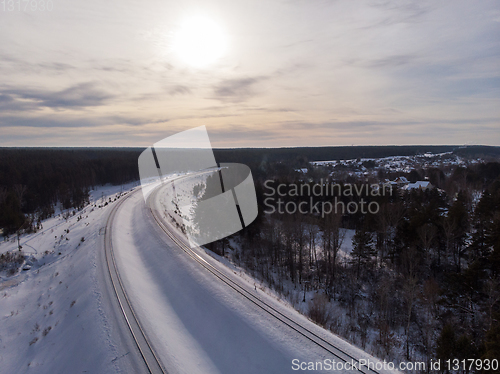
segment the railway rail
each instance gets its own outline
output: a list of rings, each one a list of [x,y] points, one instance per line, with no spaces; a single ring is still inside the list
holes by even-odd
[[[177,237],[167,226],[161,217],[158,217],[156,210],[151,207],[151,202],[161,188],[157,188],[148,198],[148,208],[154,219],[165,234],[182,250],[190,257],[217,278],[249,301],[275,318],[294,331],[320,347],[338,359],[344,362],[360,362],[356,358],[328,341],[281,312],[271,305],[243,287],[212,265],[194,251],[182,240]],[[381,374],[377,371],[363,366],[363,370],[357,366],[357,370],[363,374]]]
[[[119,274],[113,250],[112,240],[113,220],[118,210],[121,206],[129,197],[140,189],[137,190],[122,197],[113,207],[106,221],[104,242],[105,256],[108,270],[112,286],[122,313],[135,343],[138,349],[147,369],[149,374],[168,374],[165,369],[143,330],[131,304],[126,292]]]

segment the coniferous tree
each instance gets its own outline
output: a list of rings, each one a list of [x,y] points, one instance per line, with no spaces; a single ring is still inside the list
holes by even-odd
[[[367,231],[365,227],[361,226],[356,232],[352,239],[353,243],[353,248],[351,254],[353,264],[356,268],[356,274],[359,279],[361,269],[365,267],[369,262],[374,254],[373,244],[373,240],[371,232]]]

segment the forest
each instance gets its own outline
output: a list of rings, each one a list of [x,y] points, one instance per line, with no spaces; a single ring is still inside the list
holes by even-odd
[[[0,226],[6,234],[11,234],[22,226],[25,231],[35,230],[40,221],[53,215],[55,206],[60,203],[63,209],[73,208],[79,209],[88,203],[88,193],[91,188],[109,183],[115,185],[138,179],[137,158],[142,149],[114,148],[0,148]]]
[[[110,184],[120,184],[139,179],[137,160],[144,148],[10,148],[2,147],[0,151],[0,227],[8,235],[25,225],[24,229],[32,230],[36,228],[37,220],[42,220],[53,214],[55,205],[61,203],[64,209],[82,207],[87,202],[89,189],[99,185]],[[248,164],[255,175],[266,175],[287,165],[301,166],[307,164],[308,160],[325,160],[344,159],[354,157],[384,157],[394,155],[412,155],[424,152],[466,151],[478,154],[498,154],[498,147],[479,146],[462,149],[457,146],[365,146],[361,147],[321,147],[299,148],[279,148],[213,149],[217,162],[238,162]]]
[[[319,324],[384,359],[400,361],[421,360],[429,364],[431,360],[500,358],[500,163],[494,161],[451,166],[444,168],[415,169],[401,175],[411,180],[422,179],[430,180],[435,188],[427,190],[395,188],[392,194],[384,196],[337,196],[346,202],[362,198],[378,202],[381,210],[375,214],[328,214],[323,217],[316,212],[305,214],[261,214],[266,210],[265,179],[272,179],[277,183],[302,185],[307,180],[311,185],[333,179],[327,168],[312,168],[305,174],[281,165],[255,179],[260,213],[256,221],[239,233],[207,246],[241,266],[285,298]],[[340,249],[344,240],[352,240],[352,252],[346,256]],[[287,201],[309,201],[311,196],[286,196]],[[313,196],[315,202],[333,200],[332,196]],[[346,239],[345,229],[355,230],[352,239]],[[350,177],[350,181],[361,185],[367,180]],[[377,175],[386,176],[385,170],[380,170]]]

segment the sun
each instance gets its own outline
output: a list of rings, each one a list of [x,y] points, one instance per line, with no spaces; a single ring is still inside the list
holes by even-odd
[[[194,67],[200,68],[205,67],[218,59],[225,53],[227,45],[227,39],[222,29],[214,22],[208,18],[200,17],[194,17],[184,21],[174,37],[173,49],[180,59]]]

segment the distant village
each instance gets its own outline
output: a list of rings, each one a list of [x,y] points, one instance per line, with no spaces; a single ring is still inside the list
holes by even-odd
[[[404,190],[411,190],[415,189],[424,190],[430,190],[434,188],[434,186],[427,180],[421,181],[417,181],[414,183],[410,183],[406,177],[402,176],[401,176],[392,181],[391,181],[387,179],[385,180],[384,184],[390,184],[391,186],[400,188]]]
[[[397,156],[378,158],[363,158],[343,160],[321,161],[311,161],[307,167],[303,166],[295,170],[311,182],[324,177],[326,173],[332,181],[342,181],[352,183],[356,181],[363,181],[369,183],[394,187],[404,191],[417,190],[422,191],[436,189],[440,190],[441,186],[432,184],[424,170],[430,170],[438,168],[442,170],[444,178],[450,176],[457,167],[463,167],[484,162],[481,158],[466,159],[450,152],[435,154],[425,154],[410,156]]]
[[[378,183],[382,186],[390,186],[394,188],[398,188],[404,190],[422,190],[422,191],[434,189],[435,187],[428,179],[428,177],[425,177],[424,180],[418,180],[413,183],[408,180],[405,176],[399,176],[393,180],[386,179]],[[302,168],[294,170],[302,174],[308,174],[308,168]],[[368,173],[356,173],[358,177],[367,177]],[[313,182],[313,178],[309,178],[309,182]],[[329,177],[333,177],[334,173],[331,173]],[[349,173],[351,176],[355,173]]]

